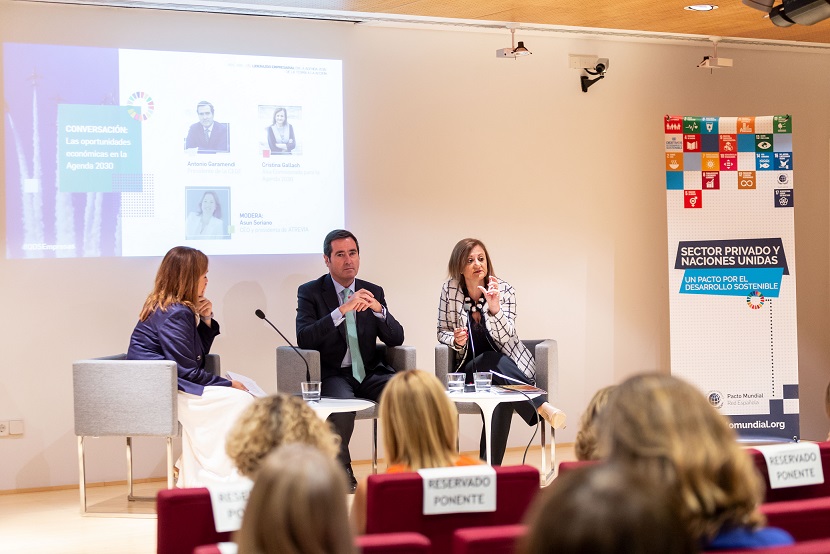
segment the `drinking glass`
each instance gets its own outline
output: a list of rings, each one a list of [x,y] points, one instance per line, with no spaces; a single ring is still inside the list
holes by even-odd
[[[460,393],[464,391],[465,373],[447,373],[447,385],[449,393]]]
[[[321,396],[321,381],[308,381],[304,382],[301,382],[301,388],[303,400],[309,403],[319,403]]]
[[[476,392],[490,392],[491,386],[492,376],[491,372],[474,372],[474,383]]]

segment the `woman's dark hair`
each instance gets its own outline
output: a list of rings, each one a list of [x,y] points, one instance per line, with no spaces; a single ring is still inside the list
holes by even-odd
[[[490,276],[495,275],[492,263],[486,247],[482,241],[474,238],[466,238],[459,241],[453,248],[448,264],[448,272],[449,276],[464,285],[464,281],[462,277],[463,271],[470,253],[476,246],[480,246],[484,252],[487,265],[487,275],[485,278],[485,284]]]

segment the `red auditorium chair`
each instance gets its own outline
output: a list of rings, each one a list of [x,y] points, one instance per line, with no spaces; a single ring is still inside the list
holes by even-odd
[[[221,554],[221,550],[218,544],[212,544],[208,545],[204,545],[196,547],[193,551],[193,554]]]
[[[370,535],[363,535],[356,538],[355,542],[361,554],[429,554],[431,551],[431,543],[429,539],[422,534],[411,532],[401,532],[399,533],[386,533]]]
[[[367,534],[413,532],[424,534],[432,542],[432,553],[447,553],[451,551],[453,532],[459,528],[515,524],[521,522],[529,505],[539,490],[539,471],[531,466],[499,466],[494,468],[496,472],[496,512],[423,515],[423,481],[417,473],[372,475],[368,476],[367,497]]]
[[[230,541],[231,532],[218,533],[215,529],[210,496],[207,488],[188,488],[184,489],[172,489],[159,491],[157,498],[158,521],[157,526],[157,554],[192,554],[197,546]]]
[[[527,526],[520,524],[513,525],[503,525],[487,527],[475,527],[456,530],[453,536],[452,554],[514,554],[518,541],[527,531]]]
[[[572,461],[562,461],[558,466],[558,470],[557,477],[572,470],[590,466],[600,462],[594,460],[584,461],[580,461],[574,460]]]
[[[431,550],[431,542],[424,536],[417,533],[387,533],[383,534],[356,536],[355,544],[361,554],[429,554]],[[221,554],[221,550],[217,544],[198,546],[192,554]]]
[[[807,541],[819,539],[830,539],[830,497],[822,497],[799,500],[764,503],[761,507],[761,511],[767,518],[769,526],[778,527],[786,530],[798,541]]]

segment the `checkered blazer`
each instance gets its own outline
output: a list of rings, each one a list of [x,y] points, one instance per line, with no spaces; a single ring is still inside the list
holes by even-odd
[[[511,358],[532,384],[535,384],[535,363],[531,353],[520,340],[515,330],[516,304],[513,286],[498,278],[500,298],[500,311],[494,316],[485,310],[483,316],[490,341],[495,350]],[[447,345],[459,354],[455,357],[458,361],[457,370],[468,360],[468,348],[469,342],[462,347],[455,346],[453,330],[457,328],[467,328],[468,313],[464,308],[464,294],[458,281],[454,279],[450,279],[443,284],[439,301],[438,313],[437,336],[440,343]]]

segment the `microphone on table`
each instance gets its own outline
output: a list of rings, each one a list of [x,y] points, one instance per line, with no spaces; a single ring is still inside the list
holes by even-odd
[[[267,322],[283,339],[295,352],[303,361],[305,365],[306,369],[306,381],[311,381],[310,376],[310,370],[307,362],[305,358],[293,344],[286,337],[266,316],[262,310],[256,308],[255,315],[259,318]]]

